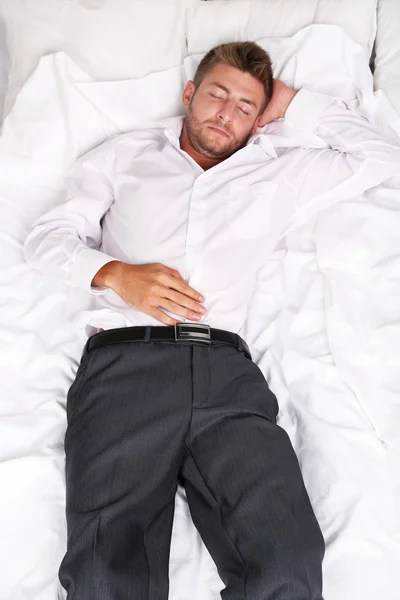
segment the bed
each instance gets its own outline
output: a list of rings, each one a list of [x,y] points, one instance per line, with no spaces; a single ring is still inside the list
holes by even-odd
[[[65,401],[80,359],[83,342],[71,325],[71,316],[88,302],[86,296],[40,276],[25,264],[22,245],[36,217],[62,200],[63,178],[70,164],[81,154],[116,133],[139,127],[156,118],[180,114],[179,92],[202,55],[215,44],[234,39],[259,41],[272,55],[276,75],[295,87],[307,86],[341,98],[373,120],[395,142],[400,144],[400,68],[399,3],[393,0],[178,0],[0,0],[0,105],[4,105],[0,152],[0,298],[0,384],[0,600],[54,600],[64,597],[56,576],[66,545],[64,466]],[[280,403],[279,423],[287,430],[298,456],[308,491],[327,544],[324,566],[324,600],[398,600],[400,585],[400,375],[400,177],[393,177],[362,195],[326,206],[288,231],[270,260],[270,290],[264,334],[270,350],[259,363]],[[217,600],[223,587],[212,561],[191,522],[183,490],[177,493],[170,566],[170,600]],[[270,136],[295,144],[303,143],[279,121],[268,128]]]

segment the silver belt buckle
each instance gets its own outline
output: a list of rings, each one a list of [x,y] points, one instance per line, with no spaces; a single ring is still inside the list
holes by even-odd
[[[200,342],[204,343],[211,344],[211,329],[209,325],[192,323],[178,323],[174,325],[175,331],[175,341],[181,341]]]

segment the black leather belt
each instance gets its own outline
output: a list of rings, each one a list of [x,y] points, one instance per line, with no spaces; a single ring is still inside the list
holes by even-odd
[[[223,330],[211,328],[207,325],[202,324],[184,323],[179,323],[174,326],[144,326],[130,327],[107,330],[101,332],[90,337],[85,347],[85,352],[89,352],[98,348],[113,344],[125,343],[138,341],[151,342],[164,341],[187,342],[205,344],[212,344],[214,343],[232,346],[236,349],[244,352],[251,360],[251,354],[247,343],[237,334]]]

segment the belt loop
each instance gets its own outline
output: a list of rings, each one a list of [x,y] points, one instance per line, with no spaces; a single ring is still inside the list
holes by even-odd
[[[151,326],[146,326],[145,329],[144,342],[150,342],[151,336]]]
[[[237,334],[236,333],[237,343],[237,349],[239,352],[243,352],[244,351],[244,347],[243,346],[241,337]]]

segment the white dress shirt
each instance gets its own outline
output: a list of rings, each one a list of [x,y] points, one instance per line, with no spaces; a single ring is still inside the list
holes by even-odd
[[[360,116],[335,99],[303,89],[298,93],[287,111],[286,120],[294,127],[313,137],[322,138],[318,148],[275,149],[269,136],[263,133],[255,134],[246,146],[218,165],[205,171],[186,153],[180,149],[179,140],[183,122],[182,118],[174,118],[155,124],[154,128],[118,135],[79,159],[68,174],[66,202],[39,218],[25,243],[25,255],[27,262],[43,273],[76,287],[84,288],[95,297],[93,308],[77,316],[78,327],[87,334],[103,329],[142,325],[162,325],[159,321],[128,305],[112,290],[91,288],[91,280],[103,265],[115,259],[134,264],[161,263],[177,270],[192,287],[204,295],[207,313],[200,321],[214,327],[240,333],[247,319],[247,339],[256,361],[266,349],[257,345],[258,335],[266,325],[263,319],[264,265],[280,238],[298,223],[333,202],[357,195],[400,172],[400,148]]]

